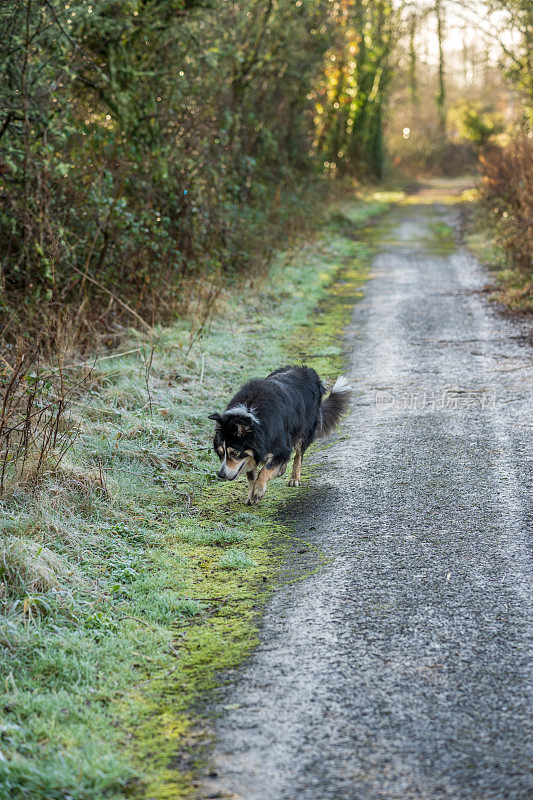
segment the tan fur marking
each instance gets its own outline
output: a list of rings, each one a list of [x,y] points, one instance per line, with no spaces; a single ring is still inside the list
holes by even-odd
[[[269,469],[265,465],[259,474],[256,483],[261,489],[266,490],[266,487],[269,480],[277,475],[279,471],[279,466]]]
[[[232,472],[240,468],[241,464],[243,463],[243,459],[239,460],[231,459],[228,455],[226,462],[228,470],[232,471]]]
[[[246,471],[248,480],[250,484],[254,483],[257,477],[257,464],[253,458],[249,458],[245,466]],[[248,473],[252,473],[253,477],[248,479]]]

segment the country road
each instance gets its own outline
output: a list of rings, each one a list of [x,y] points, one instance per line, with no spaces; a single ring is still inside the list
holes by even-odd
[[[369,280],[346,333],[347,371],[355,390],[351,412],[329,447],[316,450],[310,461],[315,465],[299,493],[289,488],[282,514],[302,539],[294,545],[294,559],[312,559],[317,547],[325,557],[320,569],[304,580],[289,582],[272,595],[261,623],[260,643],[225,694],[217,724],[211,774],[200,796],[256,800],[520,800],[533,797],[531,774],[531,564],[526,537],[532,526],[533,350],[525,338],[523,322],[501,317],[480,292],[488,275],[461,246],[443,240],[443,226],[457,224],[456,208],[422,196],[389,212],[386,231],[374,257]]]

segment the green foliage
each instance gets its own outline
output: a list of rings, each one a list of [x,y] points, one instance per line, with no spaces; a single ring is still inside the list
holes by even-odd
[[[317,163],[340,161],[353,171],[363,161],[368,172],[379,174],[382,162],[382,110],[389,76],[395,17],[391,0],[351,0],[341,5],[324,0],[224,0],[101,0],[44,1],[16,0],[0,9],[0,109],[0,307],[10,321],[8,334],[33,332],[43,326],[56,338],[68,336],[90,344],[96,330],[109,329],[118,321],[146,326],[184,312],[201,300],[211,309],[213,289],[204,294],[205,281],[212,287],[233,273],[263,269],[273,250],[307,216],[304,199],[309,185],[317,181]],[[324,82],[324,56],[347,59],[339,89],[339,109]],[[314,112],[317,96],[327,110],[316,133]]]
[[[319,71],[326,46],[330,5],[326,0],[307,0],[296,7],[288,0],[224,0],[218,3],[176,0],[45,1],[17,0],[0,11],[0,36],[5,43],[0,56],[0,239],[2,249],[0,307],[13,316],[12,332],[20,320],[19,332],[45,324],[64,331],[70,327],[90,338],[93,327],[109,327],[119,315],[130,323],[142,317],[148,324],[186,309],[201,277],[213,282],[218,275],[265,265],[274,241],[289,235],[302,210],[300,199],[315,171],[308,154],[313,124],[309,94]]]
[[[490,109],[480,107],[470,103],[464,103],[458,108],[459,126],[460,132],[465,140],[470,141],[478,147],[482,148],[486,146],[492,137],[500,133],[504,130],[503,120],[500,115],[495,113]]]
[[[524,119],[530,130],[533,123],[533,6],[530,0],[486,0],[489,9],[499,11],[503,16],[502,30],[512,32],[512,44],[505,37],[500,37],[500,45],[503,51],[503,59],[507,74],[516,88],[520,91],[524,112]]]
[[[398,34],[398,13],[392,0],[350,0],[346,3],[338,4],[336,38],[327,55],[325,79],[319,92],[317,106],[318,121],[317,145],[327,168],[333,171],[359,171],[376,178],[382,178],[384,163],[383,128],[384,110],[392,69],[392,56]]]

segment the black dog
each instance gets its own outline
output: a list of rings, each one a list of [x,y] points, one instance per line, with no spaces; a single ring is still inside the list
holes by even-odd
[[[293,449],[295,456],[289,486],[299,486],[302,458],[305,451],[316,438],[328,435],[348,408],[351,389],[345,377],[339,377],[324,402],[323,397],[327,391],[317,373],[311,368],[304,366],[284,366],[262,379],[254,379],[245,384],[233,398],[223,413],[213,413],[208,417],[217,422],[213,446],[222,463],[217,477],[233,481],[245,467],[250,489],[247,501],[248,506],[258,504],[264,497],[268,481],[272,478],[284,474]],[[265,464],[258,475],[257,469],[259,464]]]

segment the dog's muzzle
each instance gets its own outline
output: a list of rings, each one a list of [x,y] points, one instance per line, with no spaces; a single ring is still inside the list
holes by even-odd
[[[241,470],[244,465],[245,461],[242,462],[238,468],[234,471],[228,471],[225,460],[217,473],[217,477],[221,480],[234,480],[239,474]]]

